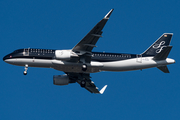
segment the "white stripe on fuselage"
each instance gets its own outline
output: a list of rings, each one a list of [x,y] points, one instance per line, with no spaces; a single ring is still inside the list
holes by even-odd
[[[153,57],[143,57],[140,59],[136,58],[124,60],[117,61],[111,62],[100,62],[92,61],[89,65],[88,63],[88,68],[86,72],[87,73],[91,73],[103,71],[127,71],[143,69],[154,67],[163,66],[170,64],[175,63],[175,60],[168,58],[165,60],[159,60],[157,61],[153,60]],[[59,60],[55,60],[39,59],[20,58],[11,58],[4,61],[10,64],[21,66],[25,66],[27,63],[29,67],[38,67],[53,68],[57,70],[63,71],[66,72],[83,72],[81,69],[81,67],[82,63],[77,63],[67,62]]]
[[[6,59],[5,62],[7,62],[7,63],[19,66],[25,66],[27,63],[29,67],[41,67],[50,68],[54,65],[52,65],[52,60],[42,59],[36,59],[22,58],[13,58],[9,59]]]
[[[120,61],[110,62],[102,62],[103,66],[102,71],[127,71],[136,70],[150,68],[154,67],[163,66],[174,63],[176,62],[172,59],[168,58],[165,60],[159,60],[157,61],[153,60],[153,57],[143,57],[139,60],[136,59],[138,58],[129,59]]]

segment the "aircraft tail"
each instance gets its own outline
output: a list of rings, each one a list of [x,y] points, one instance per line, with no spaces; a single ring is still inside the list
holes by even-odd
[[[162,51],[166,52],[164,54],[168,51],[170,52],[170,51],[172,47],[169,47],[170,42],[173,35],[173,33],[164,33],[161,37],[156,40],[146,51],[141,54],[141,55],[145,57],[146,56],[155,56],[162,52]],[[165,48],[166,51],[164,51]],[[168,52],[167,56],[169,54]]]
[[[155,55],[153,59],[156,60],[165,60],[168,56],[172,48],[172,46],[168,46],[166,47],[159,53]]]
[[[161,52],[156,55],[155,55],[153,59],[156,60],[165,60],[168,56],[172,48],[172,46],[168,46],[166,47],[161,51],[163,52]],[[157,67],[158,69],[165,73],[169,73],[168,67],[165,65],[166,66],[161,66]]]
[[[144,57],[149,56],[153,56],[153,59],[156,60],[165,60],[168,56],[172,48],[172,46],[169,46],[171,39],[173,35],[172,33],[164,33],[161,37],[156,40],[145,52],[141,54]],[[158,66],[157,68],[163,72],[165,73],[169,73],[168,67],[165,65],[163,66]]]

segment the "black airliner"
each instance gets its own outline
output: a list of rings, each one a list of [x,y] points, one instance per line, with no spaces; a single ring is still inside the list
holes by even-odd
[[[130,54],[116,53],[96,52],[92,52],[92,49],[95,47],[98,40],[102,34],[102,30],[108,20],[110,16],[114,9],[111,9],[103,19],[95,25],[93,29],[73,48],[68,50],[61,50],[41,49],[27,48],[15,50],[15,51],[5,56],[3,59],[6,63],[25,67],[24,75],[28,74],[27,73],[28,67],[38,67],[51,68],[62,71],[66,74],[62,75],[53,75],[53,83],[56,85],[67,85],[70,83],[79,83],[81,87],[86,89],[92,93],[98,93],[103,94],[107,86],[106,84],[100,91],[96,86],[93,81],[91,81],[90,73],[94,73],[104,71],[123,71],[140,70],[149,68],[156,67],[165,73],[169,73],[167,65],[175,63],[175,60],[167,58],[171,50],[172,46],[169,45],[173,34],[171,33],[165,33],[159,38],[146,50],[141,54]]]

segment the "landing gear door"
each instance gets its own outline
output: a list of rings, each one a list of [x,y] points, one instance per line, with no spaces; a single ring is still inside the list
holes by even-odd
[[[23,54],[25,56],[29,56],[29,49],[31,48],[26,48],[28,49],[24,49]]]
[[[141,63],[142,63],[142,55],[138,55],[137,53],[136,58],[136,62]]]

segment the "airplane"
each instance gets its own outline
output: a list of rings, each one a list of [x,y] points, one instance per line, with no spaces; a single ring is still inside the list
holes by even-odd
[[[167,58],[172,48],[169,44],[173,35],[172,33],[165,33],[158,38],[147,50],[140,54],[115,53],[101,52],[92,52],[92,49],[95,47],[98,40],[102,35],[102,30],[108,20],[114,9],[111,9],[100,22],[98,22],[82,40],[76,45],[72,49],[62,50],[43,49],[29,48],[19,49],[7,55],[2,60],[10,64],[20,66],[25,66],[24,75],[28,74],[27,73],[28,67],[33,67],[52,68],[56,70],[62,71],[66,74],[62,75],[53,75],[53,81],[54,85],[67,85],[71,83],[78,83],[83,88],[87,89],[90,93],[103,94],[108,85],[105,85],[100,91],[96,86],[93,81],[91,81],[90,73],[95,73],[103,71],[126,71],[139,70],[156,67],[165,73],[169,73],[167,65],[175,63],[175,59]]]

